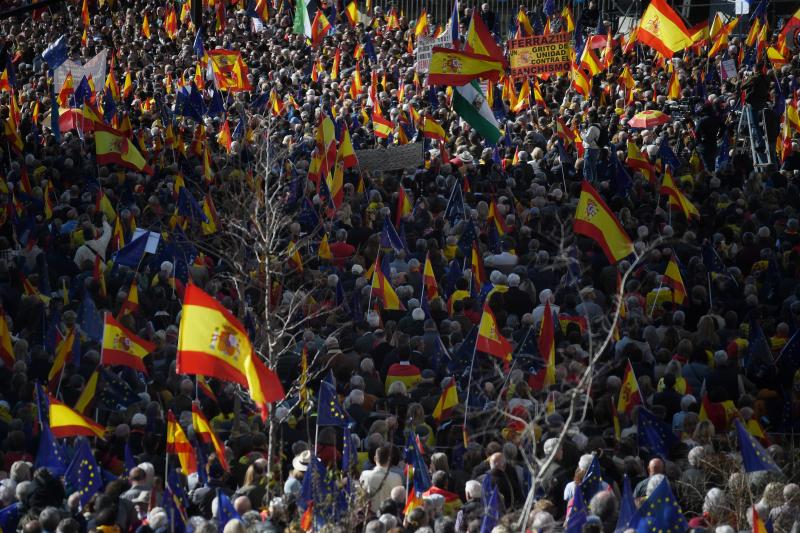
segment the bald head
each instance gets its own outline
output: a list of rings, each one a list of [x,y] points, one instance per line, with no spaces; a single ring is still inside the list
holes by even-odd
[[[237,512],[242,515],[251,510],[252,510],[252,506],[250,500],[247,496],[238,496],[234,501],[234,507]]]
[[[492,470],[504,470],[506,465],[505,457],[502,452],[498,452],[493,454],[489,457],[489,465]]]
[[[659,458],[653,458],[648,464],[648,475],[651,476],[664,473],[664,465],[663,461]]]

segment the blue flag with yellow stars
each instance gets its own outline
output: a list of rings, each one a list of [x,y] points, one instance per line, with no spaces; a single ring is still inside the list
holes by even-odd
[[[88,439],[82,438],[78,442],[76,452],[65,474],[65,478],[66,484],[71,490],[79,492],[81,508],[86,505],[94,494],[102,490],[102,473],[94,458]]]
[[[738,419],[735,422],[739,444],[745,470],[748,473],[767,470],[780,471],[779,467],[774,463],[771,457],[763,447],[747,430]]]
[[[317,426],[336,426],[345,427],[350,423],[350,419],[339,402],[333,382],[332,372],[327,379],[321,382],[318,400]]]
[[[63,475],[67,468],[67,460],[63,450],[56,440],[50,429],[49,425],[43,422],[39,445],[34,465],[34,468],[45,467],[56,477]]]
[[[646,409],[643,408],[638,411],[638,417],[637,430],[640,448],[648,449],[651,454],[666,458],[671,447],[676,443],[677,439],[673,433],[670,425],[656,417],[654,414]]]
[[[500,497],[498,487],[495,486],[489,496],[485,511],[481,525],[480,533],[490,533],[500,520],[499,501]],[[488,478],[491,476],[485,476]]]
[[[624,531],[636,512],[635,500],[634,502],[629,476],[625,475],[624,479],[622,496],[619,509],[618,520],[616,526],[615,531]]]
[[[583,526],[586,523],[588,514],[587,509],[581,488],[581,484],[576,484],[574,493],[572,506],[568,518],[565,530],[565,533],[581,533]]]
[[[413,467],[413,477],[415,490],[422,492],[427,491],[432,485],[425,462],[422,458],[422,454],[417,442],[417,436],[415,432],[409,432],[404,455],[406,464]]]
[[[219,530],[222,531],[230,520],[237,519],[241,520],[241,516],[236,510],[230,498],[223,491],[218,489],[218,522]]]
[[[658,486],[637,510],[627,527],[633,529],[638,533],[683,533],[689,528],[688,523],[665,477]]]
[[[586,501],[590,501],[594,495],[603,490],[604,486],[604,482],[602,478],[602,474],[599,462],[597,456],[594,456],[591,463],[580,484],[581,490]]]
[[[21,516],[20,507],[20,503],[17,502],[6,507],[0,510],[0,531],[6,532],[12,532],[16,530]]]
[[[358,461],[356,448],[352,439],[352,434],[350,425],[346,425],[344,430],[343,439],[342,471],[346,472],[350,470],[353,466],[357,466]]]

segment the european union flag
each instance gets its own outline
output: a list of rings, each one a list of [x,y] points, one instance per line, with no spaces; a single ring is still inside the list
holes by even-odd
[[[140,236],[135,239],[116,252],[112,257],[115,266],[118,265],[123,265],[132,268],[136,268],[144,255],[148,240],[149,232],[143,232]]]
[[[624,477],[622,499],[621,498],[619,513],[617,523],[615,529],[615,533],[620,533],[625,530],[633,517],[636,511],[635,501],[634,501],[629,477],[626,474]]]
[[[250,106],[252,110],[260,111],[266,106],[269,101],[270,95],[268,92],[264,92],[257,97],[251,101]]]
[[[748,350],[744,360],[744,365],[747,370],[755,370],[773,366],[774,364],[769,343],[760,325],[752,318],[749,325]]]
[[[722,139],[717,156],[715,160],[715,169],[718,171],[727,163],[730,161],[730,157],[729,152],[730,150],[729,135],[726,129],[722,135]]]
[[[417,445],[417,435],[413,431],[409,433],[404,453],[405,460],[406,464],[413,467],[414,489],[422,492],[426,491],[431,487],[431,483],[427,468],[422,458],[422,454]]]
[[[382,248],[392,248],[394,251],[399,252],[406,249],[405,242],[401,239],[389,218],[386,214],[383,223],[383,228],[380,237],[380,243]]]
[[[68,54],[68,41],[66,35],[62,35],[55,41],[48,46],[41,54],[45,62],[47,62],[49,69],[54,70],[56,69],[67,60]]]
[[[297,222],[300,223],[302,230],[311,233],[320,223],[320,219],[311,202],[307,197],[304,197],[304,201],[303,208],[297,216]]]
[[[133,468],[137,466],[137,464],[133,456],[130,446],[130,442],[126,441],[124,449],[124,458],[125,468],[127,472],[130,472]]]
[[[83,106],[85,101],[91,99],[91,88],[88,81],[87,77],[83,76],[80,81],[78,85],[75,89],[74,98],[76,106]]]
[[[102,490],[102,473],[94,458],[91,448],[87,439],[82,438],[78,441],[76,453],[65,473],[65,477],[66,485],[73,491],[77,491],[80,496],[80,504],[82,507],[86,505],[94,494]]]
[[[377,61],[377,56],[372,39],[372,32],[367,33],[364,39],[364,52],[370,61]]]
[[[193,44],[193,49],[198,57],[202,57],[205,53],[203,42],[203,30],[201,26],[197,31],[195,37]]]
[[[751,24],[756,18],[761,18],[765,17],[768,0],[760,0],[755,9],[751,15],[750,20]]]
[[[658,486],[636,511],[628,526],[638,533],[681,533],[686,531],[689,527],[678,502],[670,488],[668,481],[665,477]]]
[[[715,274],[730,277],[723,261],[717,252],[711,244],[706,243],[702,246],[701,253],[704,265],[708,272],[712,273],[712,280]]]
[[[459,220],[462,220],[466,218],[465,212],[466,213],[462,191],[458,181],[453,184],[453,188],[445,211],[444,218],[450,222],[451,226],[455,226]]]
[[[448,365],[448,372],[452,374],[461,375],[466,375],[466,369],[470,366],[472,355],[474,351],[478,333],[478,326],[473,326],[454,353],[451,361]]]
[[[767,470],[780,471],[780,469],[774,462],[771,457],[763,447],[747,430],[737,418],[735,421],[740,450],[745,470],[748,473]]]
[[[19,501],[0,510],[0,531],[7,532],[5,531],[11,532],[16,531],[21,515]]]
[[[331,373],[328,379],[321,381],[318,402],[317,426],[335,426],[346,427],[351,421],[339,402],[333,383],[333,378]]]
[[[781,351],[777,359],[780,363],[781,369],[786,371],[789,374],[794,375],[794,373],[800,365],[800,330],[797,330],[790,338]]]
[[[485,509],[485,513],[481,525],[480,533],[490,533],[500,520],[499,499],[499,491],[497,486],[495,486],[489,496]],[[492,477],[487,475],[487,478]]]
[[[457,246],[465,256],[470,257],[472,245],[478,239],[478,233],[472,220],[468,220],[466,225],[458,241]]]
[[[218,502],[218,517],[219,531],[222,531],[230,520],[236,519],[241,520],[241,515],[236,511],[230,498],[222,490],[218,490],[217,494]]]
[[[187,530],[188,516],[185,510],[185,506],[182,499],[178,494],[180,490],[178,485],[168,482],[165,487],[162,499],[162,506],[166,512],[170,522],[169,530],[173,533],[185,533]]]
[[[192,194],[189,192],[187,186],[180,189],[177,205],[177,209],[179,214],[190,218],[194,221],[200,220],[205,223],[208,223],[208,219],[202,208]]]
[[[670,448],[677,440],[671,429],[671,425],[659,419],[649,410],[642,408],[638,410],[638,417],[637,430],[639,442],[639,447],[648,449],[651,454],[666,458]]]
[[[45,467],[56,477],[63,475],[67,468],[67,460],[63,450],[56,440],[50,429],[49,425],[43,423],[40,438],[39,446],[34,465],[35,468]]]
[[[213,94],[208,109],[206,110],[206,114],[211,117],[216,116],[223,115],[225,112],[224,100],[223,102],[221,91],[217,90],[213,90]]]
[[[38,382],[35,384],[36,398],[36,403],[38,414],[38,418],[41,425],[49,424],[49,400],[47,394]]]
[[[551,18],[555,14],[556,10],[555,0],[545,0],[543,6],[543,12],[547,18]]]
[[[612,169],[611,178],[611,188],[614,194],[624,197],[628,196],[633,185],[633,181],[630,175],[624,166],[617,157],[616,152],[613,148],[610,152],[610,156]]]
[[[580,484],[581,490],[584,496],[585,500],[589,501],[594,495],[603,490],[603,482],[601,468],[599,464],[598,458],[594,456],[589,468],[586,472]]]
[[[345,291],[340,279],[337,282],[335,294],[336,306],[342,306],[346,305],[346,298]]]
[[[103,383],[102,387],[98,386],[99,390],[97,394],[99,399],[107,409],[114,410],[124,409],[141,400],[138,396],[125,381],[106,367],[100,369],[100,376]]]
[[[88,292],[85,292],[83,300],[80,309],[81,322],[80,323],[81,330],[92,340],[98,342],[102,341],[103,333],[103,319],[94,302]]]
[[[662,139],[658,149],[658,156],[664,165],[668,165],[672,167],[673,171],[677,172],[681,165],[680,161],[670,146],[666,134]]]
[[[347,472],[358,463],[357,452],[352,439],[352,435],[349,423],[344,429],[343,442],[342,471]]]
[[[572,506],[566,523],[565,533],[580,533],[587,519],[587,510],[580,484],[576,484],[572,502]]]

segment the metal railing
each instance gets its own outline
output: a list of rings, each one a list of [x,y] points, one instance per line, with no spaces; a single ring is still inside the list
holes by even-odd
[[[373,6],[382,8],[385,15],[393,6],[409,20],[416,19],[424,8],[428,11],[429,23],[433,26],[440,24],[445,27],[450,19],[455,0],[373,0]],[[480,9],[482,4],[486,3],[495,15],[495,25],[491,30],[503,38],[508,38],[510,31],[514,26],[517,13],[521,4],[530,10],[541,13],[543,1],[496,0],[468,1],[459,0],[459,6],[463,13],[464,8]],[[621,16],[639,17],[648,4],[648,1],[612,0],[596,0],[597,6],[604,20],[611,21],[615,30],[617,26],[617,19]],[[712,14],[717,11],[733,12],[733,2],[725,0],[707,1],[673,0],[673,5],[680,13],[686,2],[693,13],[699,8]],[[777,20],[791,15],[797,7],[797,0],[771,0],[768,5],[767,14],[771,27],[776,27]],[[579,3],[574,3],[570,0],[555,0],[556,13],[560,13],[565,5],[573,5],[574,17],[578,19],[581,9],[589,0]],[[358,3],[363,7],[364,0]],[[755,8],[755,2],[751,8]]]

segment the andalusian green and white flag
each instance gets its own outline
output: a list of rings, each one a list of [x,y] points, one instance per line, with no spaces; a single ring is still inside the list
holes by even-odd
[[[455,111],[479,133],[488,143],[495,145],[501,137],[500,128],[476,79],[470,83],[459,87],[454,87],[452,104]]]
[[[309,6],[312,0],[298,0],[294,3],[296,4],[293,25],[293,34],[304,35],[309,38],[311,37],[311,30],[312,20],[309,14]],[[316,5],[315,7],[314,12],[316,12]]]

